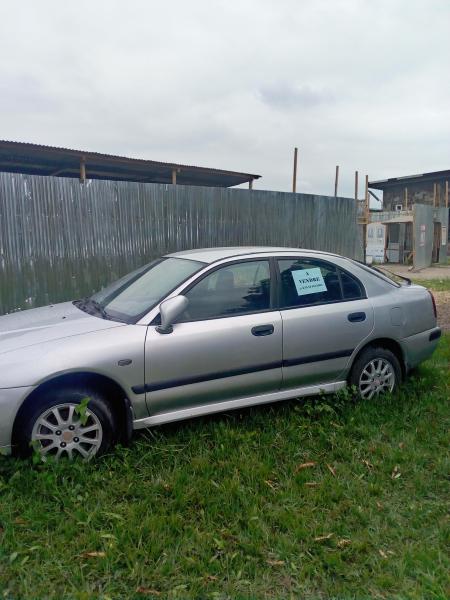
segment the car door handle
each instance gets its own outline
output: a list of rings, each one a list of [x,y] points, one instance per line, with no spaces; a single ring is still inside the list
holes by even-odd
[[[366,320],[366,313],[364,312],[356,312],[354,313],[350,313],[348,316],[348,320],[351,322],[361,322]]]
[[[255,336],[264,336],[271,335],[274,331],[274,326],[271,324],[267,324],[269,325],[264,325],[256,326],[251,329],[251,333]]]

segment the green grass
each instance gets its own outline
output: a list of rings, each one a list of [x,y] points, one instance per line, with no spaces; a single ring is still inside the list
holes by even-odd
[[[443,337],[432,361],[425,363],[398,395],[358,403],[344,397],[291,402],[163,427],[136,436],[132,445],[94,463],[40,465],[4,458],[0,462],[0,597],[12,599],[202,598],[231,599],[410,598],[445,599],[449,593],[448,514],[448,455],[450,335]],[[310,461],[316,464],[303,468],[299,466]]]
[[[421,285],[433,291],[450,291],[450,277],[446,278],[440,279],[430,279],[428,280],[424,279],[412,278],[412,281],[417,284]]]

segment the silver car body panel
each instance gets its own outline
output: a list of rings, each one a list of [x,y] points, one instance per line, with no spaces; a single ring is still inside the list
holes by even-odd
[[[174,297],[210,270],[228,262],[269,257],[305,257],[321,259],[338,265],[359,279],[366,291],[367,299],[355,300],[175,324],[171,335],[160,335],[151,323],[159,313],[159,306],[154,307],[135,326],[107,320],[85,313],[69,302],[0,317],[0,446],[9,449],[14,418],[20,406],[33,390],[46,381],[71,373],[87,372],[105,376],[120,385],[132,406],[136,428],[262,403],[318,393],[335,391],[344,385],[357,353],[371,341],[383,339],[393,340],[401,346],[406,368],[414,367],[432,354],[438,342],[438,332],[430,295],[423,287],[414,285],[397,287],[358,263],[337,255],[316,251],[282,248],[237,248],[205,249],[179,252],[168,256],[202,261],[206,265],[166,297]],[[250,331],[253,326],[271,323],[274,327],[273,335],[255,338]],[[351,312],[365,312],[366,318],[362,323],[349,323],[347,317]],[[129,364],[119,367],[119,361],[124,361]]]
[[[374,324],[373,307],[368,299],[333,303],[314,306],[293,308],[281,311],[283,322],[283,389],[313,384],[321,384],[334,381],[344,374],[349,358],[357,348],[367,340],[373,330]],[[361,322],[350,323],[347,316],[357,312],[365,312],[366,318]]]
[[[171,335],[160,335],[151,325],[148,329],[146,344],[146,388],[147,404],[150,414],[166,413],[171,410],[196,406],[200,404],[225,401],[249,395],[276,392],[281,387],[282,337],[282,325],[279,311],[267,312],[176,324]],[[251,332],[252,327],[273,324],[274,334],[256,338]]]
[[[35,388],[26,386],[28,387],[19,387],[7,389],[0,389],[0,454],[9,454],[11,451],[11,436],[12,428],[17,412],[21,405],[33,390]]]

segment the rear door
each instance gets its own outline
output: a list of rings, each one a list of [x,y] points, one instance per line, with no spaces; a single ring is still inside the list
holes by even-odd
[[[149,413],[154,415],[277,391],[281,384],[282,332],[280,312],[274,308],[274,292],[269,259],[240,261],[224,264],[208,273],[182,293],[189,299],[189,306],[173,327],[173,333],[166,335],[159,334],[154,326],[148,326],[145,351],[146,377],[146,397]]]
[[[367,299],[363,285],[352,275],[330,262],[312,258],[278,258],[279,274],[279,303],[283,326],[283,374],[282,389],[286,389],[315,384],[328,383],[338,380],[345,368],[351,355],[360,342],[372,332],[374,320],[372,304]]]

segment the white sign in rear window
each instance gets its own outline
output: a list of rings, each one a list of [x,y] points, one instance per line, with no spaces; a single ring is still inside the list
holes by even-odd
[[[297,295],[302,296],[302,295],[318,293],[327,291],[327,288],[324,282],[320,268],[312,268],[310,269],[306,269],[291,271],[292,276],[296,287]]]

